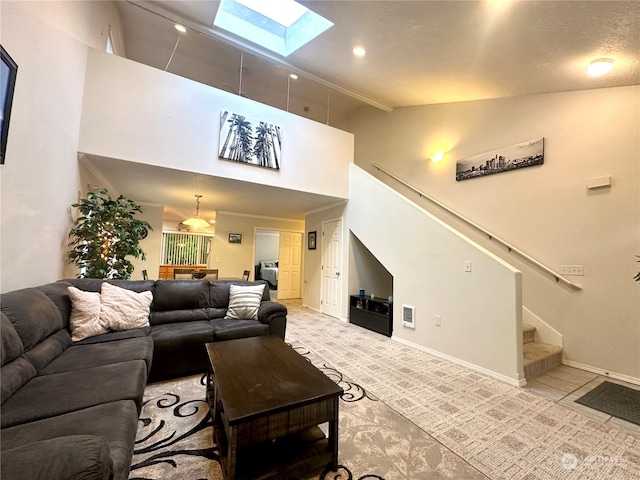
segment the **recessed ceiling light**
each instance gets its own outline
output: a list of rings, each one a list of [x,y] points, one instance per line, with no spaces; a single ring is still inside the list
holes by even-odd
[[[592,76],[600,76],[604,75],[608,73],[612,70],[614,60],[609,58],[600,58],[592,61],[587,69],[587,73]]]
[[[353,54],[356,56],[361,57],[365,56],[366,52],[364,48],[358,46],[353,49]]]
[[[186,33],[187,30],[186,27],[180,24],[175,24],[175,29],[182,33]]]
[[[298,75],[294,73],[291,73],[289,76],[290,78],[294,80],[298,79]]]

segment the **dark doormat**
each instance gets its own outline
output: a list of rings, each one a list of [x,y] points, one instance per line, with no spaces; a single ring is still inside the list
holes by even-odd
[[[605,381],[604,382],[575,401],[581,404],[625,420],[640,426],[640,391],[618,384]]]

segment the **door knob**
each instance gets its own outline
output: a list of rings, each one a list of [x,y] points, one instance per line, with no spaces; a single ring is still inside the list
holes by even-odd
[[[340,276],[340,272],[336,272],[336,276]]]

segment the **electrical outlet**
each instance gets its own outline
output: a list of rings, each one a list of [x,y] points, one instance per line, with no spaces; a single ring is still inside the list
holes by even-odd
[[[472,270],[472,265],[471,261],[465,261],[464,264],[464,271],[467,272],[471,272]]]
[[[439,315],[435,315],[435,325],[437,326],[441,326],[441,316]]]
[[[561,274],[565,275],[574,276],[584,276],[584,272],[583,265],[560,265],[561,270]]]

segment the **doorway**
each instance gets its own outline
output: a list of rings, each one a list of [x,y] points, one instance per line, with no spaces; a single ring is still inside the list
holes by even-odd
[[[302,243],[303,234],[299,232],[261,228],[256,228],[255,232],[254,253],[254,276],[256,280],[262,279],[268,282],[272,300],[280,300],[297,298],[301,297]]]

